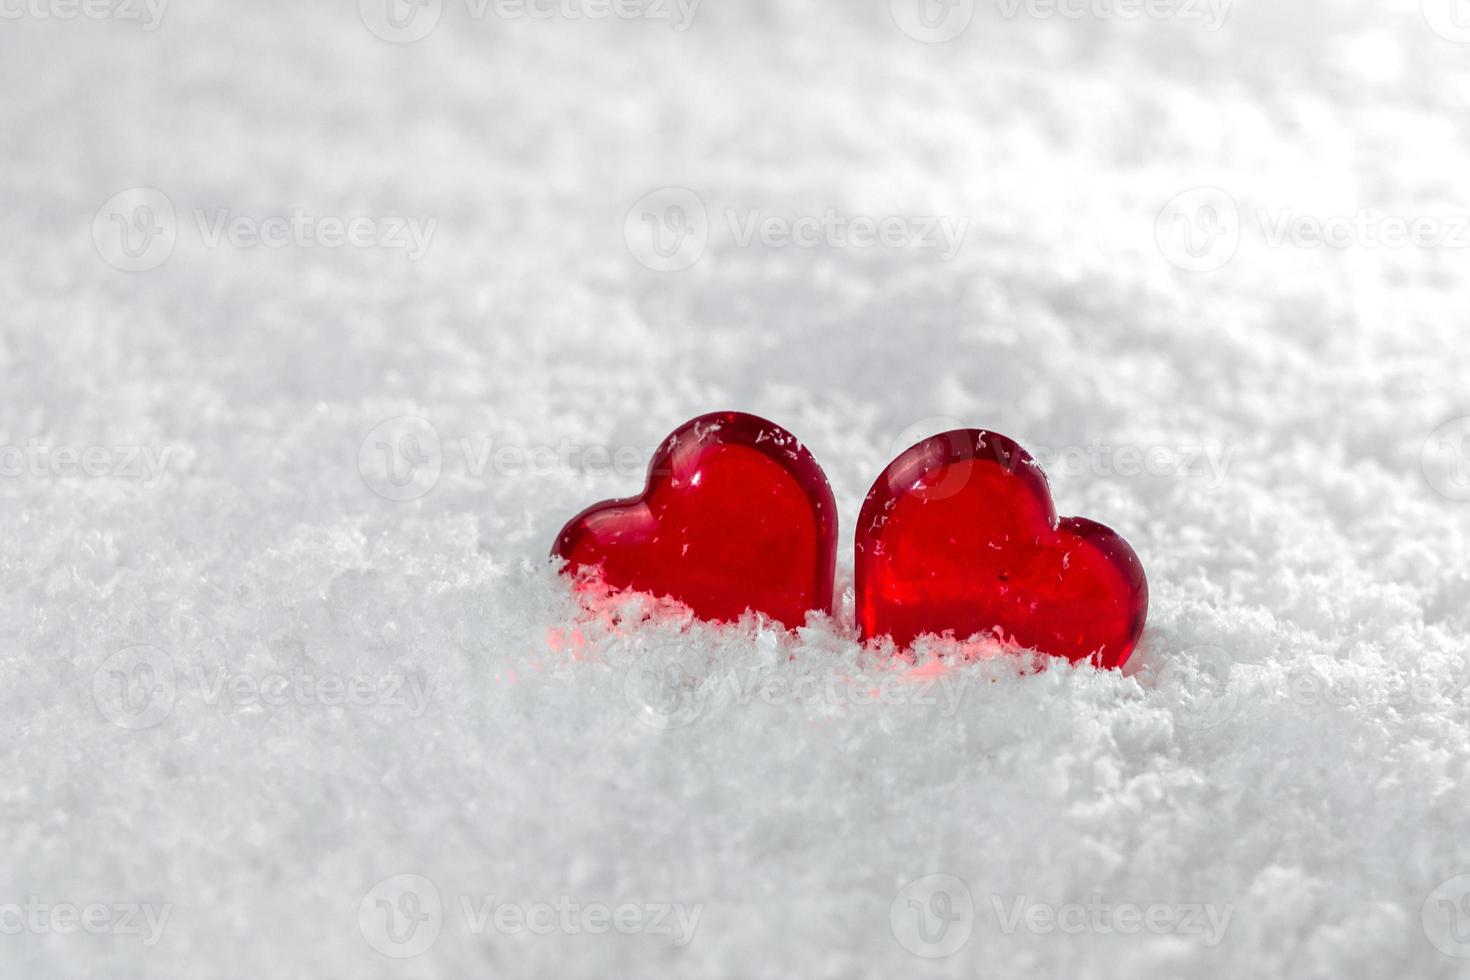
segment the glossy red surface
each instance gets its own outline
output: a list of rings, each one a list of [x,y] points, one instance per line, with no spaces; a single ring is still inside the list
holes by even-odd
[[[858,626],[863,639],[890,634],[901,649],[922,634],[952,632],[960,640],[991,631],[1002,640],[1073,660],[1091,659],[1101,667],[1120,667],[1135,649],[1147,615],[1148,589],[1142,566],[1129,544],[1108,528],[1080,517],[1058,520],[1044,474],[1032,458],[1011,439],[981,430],[958,430],[927,439],[901,454],[876,481],[862,506],[856,533],[856,594]]]
[[[750,608],[792,628],[803,624],[808,610],[831,612],[836,548],[836,509],[830,485],[816,461],[791,433],[762,418],[734,412],[702,416],[685,424],[668,437],[651,461],[646,489],[639,497],[595,504],[568,523],[558,537],[552,555],[566,560],[569,573],[592,568],[607,585],[675,598],[689,606],[700,618],[730,622]]]

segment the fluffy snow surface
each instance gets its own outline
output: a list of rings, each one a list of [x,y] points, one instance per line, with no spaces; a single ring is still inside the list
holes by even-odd
[[[1091,3],[792,0],[556,8],[544,19],[509,3],[87,3],[0,3],[0,261],[0,974],[20,978],[894,977],[1461,977],[1470,975],[1470,393],[1469,289],[1470,35],[1447,2]],[[852,525],[871,480],[907,444],[960,424],[1013,436],[1048,468],[1058,508],[1115,526],[1143,557],[1154,596],[1145,640],[1125,673],[1025,664],[937,641],[903,662],[857,644],[852,619]],[[837,612],[788,635],[757,621],[711,627],[644,597],[578,598],[545,560],[560,525],[588,503],[637,491],[651,448],[686,418],[723,408],[752,411],[788,426],[827,469],[841,515]]]

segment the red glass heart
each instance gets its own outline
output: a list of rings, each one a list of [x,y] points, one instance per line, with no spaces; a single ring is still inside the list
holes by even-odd
[[[670,435],[651,459],[647,484],[640,497],[596,503],[569,522],[558,537],[552,555],[566,560],[568,573],[592,568],[606,585],[671,597],[688,605],[701,619],[733,621],[750,608],[788,627],[803,625],[808,610],[831,612],[836,549],[836,509],[832,492],[820,465],[792,434],[769,421],[747,414],[730,412],[706,415],[686,423]]]
[[[1086,659],[1106,668],[1122,666],[1135,648],[1147,617],[1148,591],[1143,569],[1133,549],[1114,531],[1082,517],[1058,520],[1045,476],[1034,459],[1010,438],[980,430],[957,430],[922,441],[893,460],[873,486],[862,507],[856,533],[856,595],[858,627],[863,639],[889,634],[902,649],[919,635],[951,632],[961,639],[988,632],[1019,645],[1077,661]]]

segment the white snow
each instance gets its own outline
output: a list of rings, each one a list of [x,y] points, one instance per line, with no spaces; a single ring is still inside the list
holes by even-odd
[[[414,44],[380,41],[351,3],[168,4],[157,24],[76,16],[62,0],[1,4],[0,530],[0,973],[7,977],[1334,977],[1458,978],[1470,972],[1470,690],[1470,531],[1466,311],[1470,56],[1445,3],[1239,1],[1214,32],[1198,19],[1121,18],[1118,5],[979,2],[969,28],[943,45],[906,37],[885,0],[706,0],[685,32],[665,20],[472,18],[467,0],[445,0],[437,29]],[[958,423],[1016,437],[1048,468],[1059,509],[1117,527],[1142,555],[1154,595],[1146,640],[1126,675],[994,660],[943,668],[941,643],[911,667],[858,649],[851,620],[851,529],[864,492],[897,450]],[[710,627],[633,597],[580,605],[544,561],[560,525],[589,502],[636,492],[652,447],[688,417],[723,408],[758,412],[796,432],[828,471],[842,514],[838,614],[789,636],[761,626]],[[886,218],[927,247],[837,244]],[[122,253],[120,235],[171,229],[172,253]],[[312,247],[358,219],[360,239],[396,247]],[[1414,219],[1436,247],[1383,243]],[[1312,229],[1346,236],[1347,247],[1311,247]]]

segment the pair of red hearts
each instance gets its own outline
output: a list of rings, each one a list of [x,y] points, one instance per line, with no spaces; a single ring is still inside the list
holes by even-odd
[[[885,469],[864,500],[856,533],[856,621],[863,640],[888,635],[902,648],[921,635],[951,633],[962,639],[983,633],[1006,642],[1106,668],[1121,666],[1136,646],[1145,622],[1149,594],[1143,569],[1133,549],[1116,532],[1084,518],[1057,518],[1045,476],[1030,455],[1005,436],[969,428],[931,437],[906,450]],[[595,504],[565,525],[552,551],[571,573],[585,569],[613,588],[647,592],[680,600],[702,618],[730,622],[751,609],[789,627],[803,624],[808,611],[832,612],[837,519],[834,497],[821,467],[792,434],[763,418],[732,412],[702,416],[677,429],[655,452],[642,496]]]

